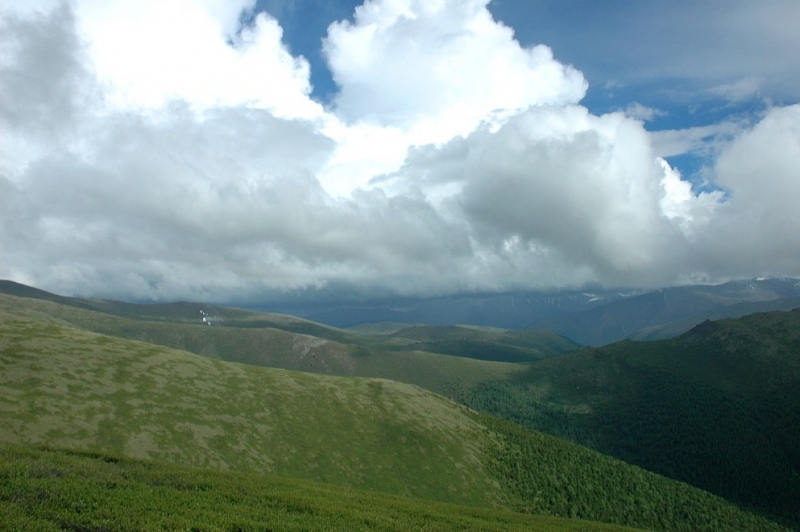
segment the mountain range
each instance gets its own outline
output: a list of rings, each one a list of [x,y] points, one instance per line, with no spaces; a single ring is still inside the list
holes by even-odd
[[[706,321],[671,339],[645,342],[629,340],[586,348],[564,336],[540,327],[512,330],[481,326],[374,324],[344,330],[297,317],[196,303],[144,304],[64,297],[3,280],[0,284],[0,440],[8,445],[92,453],[116,461],[135,459],[199,468],[210,487],[212,472],[230,470],[301,479],[354,489],[457,504],[660,530],[766,530],[800,526],[800,457],[795,448],[800,425],[800,311],[750,314],[743,318]],[[719,309],[792,298],[792,280],[762,280],[708,290],[671,291],[651,322],[679,323],[679,307],[696,316]],[[13,495],[21,486],[0,475],[0,503],[20,516],[47,510],[32,487],[30,496]],[[14,460],[30,463],[34,455],[9,451]],[[595,309],[646,296],[641,294],[598,305]],[[46,453],[35,460],[63,460]],[[695,300],[713,301],[705,311]],[[740,301],[749,290],[752,303]]]
[[[542,328],[557,332],[583,345],[602,345],[625,339],[663,339],[682,333],[705,320],[738,317],[755,312],[790,309],[800,305],[800,280],[789,278],[759,278],[734,281],[718,285],[698,285],[671,287],[654,290],[589,290],[573,292],[533,292],[446,297],[373,303],[314,306],[310,305],[276,306],[272,310],[289,312],[313,321],[341,328],[347,328],[370,323],[389,322],[409,324],[490,326],[507,329]]]

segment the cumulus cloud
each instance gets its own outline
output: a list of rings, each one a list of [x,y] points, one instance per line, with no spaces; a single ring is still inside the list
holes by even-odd
[[[553,271],[564,267],[582,272],[582,281],[645,284],[661,282],[673,275],[687,247],[695,211],[705,209],[689,188],[665,162],[655,156],[647,133],[640,123],[617,113],[596,117],[580,106],[541,106],[519,114],[495,131],[486,128],[440,149],[430,147],[411,155],[405,168],[390,180],[429,190],[431,200],[458,212],[455,216],[468,221],[477,245],[499,256],[509,257],[521,251],[536,264],[520,264],[520,271],[550,277]]]
[[[767,276],[795,270],[800,259],[800,248],[796,244],[796,236],[800,230],[800,212],[797,208],[797,200],[800,196],[800,105],[771,109],[757,125],[738,136],[720,156],[716,164],[715,173],[717,183],[729,192],[729,200],[721,206],[709,232],[713,240],[706,250],[712,254],[710,261],[715,268],[732,270],[738,273],[751,268]]]
[[[108,98],[117,106],[144,109],[161,106],[173,100],[187,101],[200,110],[214,106],[246,104],[252,107],[265,108],[280,116],[311,118],[321,114],[321,107],[310,99],[309,66],[305,58],[292,56],[281,43],[282,31],[276,20],[265,13],[259,13],[250,27],[240,27],[239,22],[243,12],[253,11],[254,0],[144,0],[133,3],[122,0],[98,1],[87,0],[75,3],[80,35],[90,43],[90,58],[100,81],[106,85]]]
[[[699,195],[662,159],[658,141],[630,111],[596,116],[579,104],[587,85],[579,71],[558,62],[547,46],[520,47],[509,28],[491,19],[484,1],[367,0],[351,21],[332,24],[324,48],[340,92],[328,108],[312,100],[307,61],[288,52],[275,18],[259,13],[251,26],[239,26],[253,2],[97,2],[88,0],[0,7],[0,128],[0,275],[65,293],[134,298],[254,301],[277,293],[336,285],[358,290],[411,295],[603,284],[623,287],[668,284],[700,274],[714,278],[759,273],[800,274],[798,253],[790,238],[800,227],[791,198],[799,197],[798,107],[773,108],[755,128],[736,126],[712,173],[721,191]]]
[[[416,143],[440,142],[471,132],[479,122],[490,119],[493,112],[507,115],[534,105],[577,103],[585,94],[587,84],[580,72],[555,60],[550,49],[543,45],[523,49],[516,40],[510,28],[492,19],[486,7],[488,0],[445,1],[401,0],[382,1],[368,0],[355,11],[354,22],[342,21],[331,26],[324,47],[334,78],[342,88],[336,98],[337,111],[349,122],[363,120],[414,131]]]
[[[499,124],[517,112],[536,105],[577,103],[585,94],[587,83],[579,71],[554,59],[552,51],[544,44],[525,49],[516,41],[510,28],[492,19],[486,7],[488,0],[448,1],[399,0],[383,1],[369,0],[355,10],[354,21],[341,21],[331,25],[323,46],[333,77],[341,89],[335,98],[335,113],[343,123],[330,125],[327,132],[339,141],[340,148],[321,178],[326,190],[335,195],[342,195],[353,188],[366,185],[372,176],[394,172],[403,163],[408,147],[432,143],[440,144],[473,131],[482,123]]]
[[[0,103],[0,112],[6,124],[15,129],[31,128],[41,133],[68,123],[74,114],[85,73],[80,60],[78,40],[69,26],[73,19],[71,10],[64,4],[54,11],[53,16],[39,16],[30,18],[11,15],[2,19],[4,52],[0,60],[0,88],[4,97]]]
[[[84,48],[73,30],[75,19],[67,4],[56,6],[49,15],[33,3],[26,6],[29,12],[5,11],[0,7],[0,98],[0,119],[3,129],[0,145],[0,171],[9,179],[20,168],[43,153],[60,148],[71,135],[84,110],[92,106],[95,100],[103,96],[93,88],[91,72],[85,66]]]

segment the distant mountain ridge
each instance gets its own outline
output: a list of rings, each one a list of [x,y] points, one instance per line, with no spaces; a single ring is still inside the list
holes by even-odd
[[[307,311],[299,313],[308,319],[337,327],[349,327],[365,323],[398,322],[446,326],[463,324],[499,327],[509,329],[535,328],[552,330],[582,345],[604,345],[624,339],[662,339],[678,335],[707,319],[718,319],[743,316],[750,313],[777,310],[788,310],[800,306],[800,280],[792,278],[759,278],[727,282],[719,285],[698,285],[671,287],[648,291],[602,291],[504,294],[439,298],[421,301],[401,303],[395,306],[383,305],[333,308],[322,311]]]
[[[299,330],[308,327],[321,334],[321,324],[339,329],[386,322],[399,324],[443,326],[466,325],[514,329],[548,329],[582,345],[599,346],[625,339],[652,340],[673,337],[708,319],[739,317],[755,312],[800,308],[800,278],[758,278],[730,282],[718,285],[696,285],[672,287],[649,291],[603,291],[497,294],[456,296],[375,304],[331,306],[321,309],[313,305],[256,309],[260,312],[281,312],[297,316]],[[147,319],[174,319],[177,311],[187,321],[195,320],[200,309],[211,312],[217,321],[224,319],[217,306],[198,303],[137,304],[103,300],[64,297],[9,281],[0,280],[0,293],[48,300],[67,305],[125,316],[142,318],[142,308],[151,309]]]
[[[585,310],[631,294],[608,291],[599,293],[589,292],[491,294],[484,295],[456,296],[374,305],[368,303],[360,306],[344,306],[321,310],[299,308],[296,313],[314,321],[345,328],[365,323],[386,322],[422,323],[442,326],[462,324],[497,327],[509,329],[519,329],[528,327],[537,320]]]
[[[546,329],[559,333],[581,344],[597,346],[608,344],[627,338],[645,340],[664,339],[678,335],[706,320],[739,317],[756,312],[779,310],[790,310],[800,306],[800,280],[786,278],[782,279],[757,279],[731,282],[720,285],[702,285],[667,288],[616,300],[587,310],[537,321],[533,327]]]

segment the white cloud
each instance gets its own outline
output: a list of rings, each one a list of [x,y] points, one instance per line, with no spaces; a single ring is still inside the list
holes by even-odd
[[[710,93],[724,98],[732,102],[739,102],[747,100],[758,95],[761,88],[764,84],[764,79],[757,77],[749,76],[735,81],[720,84],[709,89]]]
[[[0,274],[61,292],[135,298],[240,300],[278,291],[338,285],[414,295],[601,283],[633,286],[665,284],[700,275],[723,276],[769,271],[800,274],[792,236],[800,228],[791,199],[798,197],[798,107],[775,108],[754,128],[735,127],[715,169],[716,181],[728,193],[698,195],[658,156],[691,148],[722,129],[651,136],[641,121],[619,112],[597,117],[578,104],[587,86],[580,73],[555,61],[547,47],[520,48],[509,29],[490,20],[484,1],[370,1],[360,8],[354,22],[332,25],[326,48],[341,92],[333,108],[325,109],[309,97],[307,62],[288,53],[275,20],[261,15],[253,27],[238,35],[238,15],[252,3],[167,1],[158,3],[86,2],[1,12],[0,101]]]
[[[732,139],[750,126],[746,122],[725,121],[709,125],[671,130],[662,130],[649,133],[657,155],[661,157],[669,157],[686,154],[694,154],[708,156],[716,155],[722,149],[729,144]]]
[[[523,112],[495,131],[484,129],[439,150],[427,149],[411,156],[406,167],[392,180],[439,192],[447,183],[454,192],[450,202],[437,198],[436,203],[458,210],[456,216],[469,222],[476,244],[501,256],[523,249],[536,263],[520,269],[518,275],[551,277],[553,271],[568,264],[570,269],[581,271],[585,281],[649,284],[667,279],[674,274],[675,261],[687,247],[685,226],[689,225],[695,197],[686,193],[686,189],[675,185],[676,175],[665,163],[654,156],[647,133],[639,123],[618,113],[595,117],[579,106],[543,106]]]
[[[717,268],[734,272],[753,271],[763,274],[775,274],[785,271],[796,271],[800,260],[800,248],[795,239],[800,230],[800,211],[797,207],[797,200],[800,196],[800,105],[772,109],[753,129],[744,132],[721,154],[715,168],[716,181],[729,192],[729,199],[714,218],[710,234],[714,238],[708,249]]]
[[[650,121],[657,117],[666,116],[666,112],[660,109],[646,106],[638,102],[631,102],[625,109],[625,114],[632,118],[644,121]]]
[[[239,28],[239,18],[243,12],[252,10],[255,2],[251,0],[144,0],[133,2],[122,0],[84,0],[75,3],[80,34],[89,43],[90,56],[99,80],[105,85],[108,98],[117,107],[146,109],[161,106],[173,100],[186,101],[199,110],[219,105],[245,105],[269,109],[279,116],[311,118],[321,114],[321,107],[310,99],[309,67],[306,59],[293,57],[281,43],[282,30],[274,19],[263,13],[259,14],[251,27]]]
[[[524,49],[514,39],[512,29],[493,20],[486,7],[488,0],[441,0],[432,2],[420,0],[367,1],[356,10],[354,23],[344,21],[331,25],[324,47],[334,78],[342,88],[336,99],[337,110],[349,123],[363,120],[381,125],[398,126],[413,133],[413,143],[444,142],[457,135],[469,134],[482,120],[488,120],[496,112],[506,116],[532,105],[577,103],[584,95],[587,85],[581,73],[554,60],[551,50],[544,45]]]
[[[366,186],[373,176],[393,172],[399,168],[410,146],[446,142],[456,136],[469,134],[484,122],[499,125],[510,116],[532,105],[577,103],[584,95],[588,85],[580,72],[555,60],[550,49],[542,45],[525,49],[515,40],[511,29],[493,20],[486,7],[488,0],[442,0],[434,2],[418,0],[369,1],[356,10],[354,22],[344,21],[332,24],[324,46],[333,77],[342,88],[335,99],[335,112],[343,122],[330,124],[326,133],[339,141],[340,149],[320,178],[326,190],[335,196],[345,196],[354,188]]]

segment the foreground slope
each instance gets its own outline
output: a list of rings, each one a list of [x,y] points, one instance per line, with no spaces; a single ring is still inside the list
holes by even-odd
[[[404,499],[381,494],[271,476],[202,470],[169,464],[138,461],[108,455],[8,448],[0,450],[0,528],[7,530],[111,530],[118,531],[159,530],[252,531],[276,530],[287,531],[396,531],[421,530],[436,531],[469,530],[479,531],[626,532],[634,529],[600,523],[522,514],[499,509],[458,506],[421,500]]]
[[[0,441],[99,450],[130,456],[241,471],[257,470],[402,494],[467,503],[495,502],[495,487],[481,466],[482,427],[449,400],[414,387],[380,379],[345,379],[226,363],[143,343],[121,340],[75,329],[40,323],[6,313],[1,318],[3,372],[0,378]]]
[[[654,342],[622,342],[598,349],[588,349],[533,364],[526,375],[513,381],[487,381],[467,400],[471,405],[541,430],[559,435],[646,468],[708,490],[763,512],[800,524],[800,450],[797,445],[800,434],[800,310],[788,312],[772,312],[702,324],[676,339]]]
[[[518,428],[510,423],[472,413],[450,401],[418,388],[379,379],[345,379],[226,363],[148,344],[94,334],[6,309],[0,317],[0,441],[17,444],[88,450],[210,468],[270,473],[393,494],[489,507],[498,505],[528,512],[588,519],[658,530],[779,530],[777,526],[709,494],[557,439]],[[3,505],[17,496],[4,491]]]

